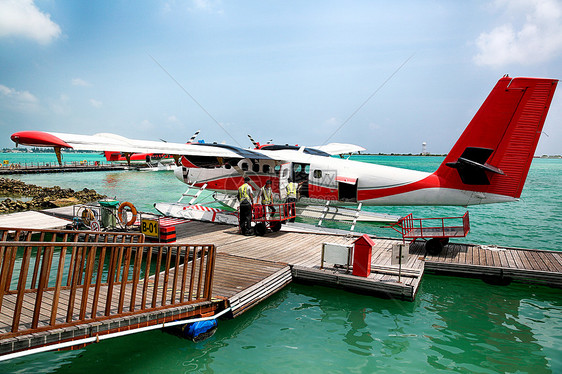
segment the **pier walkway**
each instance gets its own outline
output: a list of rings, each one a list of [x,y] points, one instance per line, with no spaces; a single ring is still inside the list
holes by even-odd
[[[91,343],[101,336],[127,330],[132,331],[187,318],[211,316],[226,310],[234,318],[281,289],[293,280],[413,301],[425,271],[491,279],[502,284],[512,280],[562,287],[562,252],[490,247],[454,243],[448,244],[439,256],[426,255],[422,243],[413,243],[400,274],[396,265],[391,265],[392,245],[402,240],[375,237],[372,251],[371,272],[367,278],[354,276],[344,268],[328,265],[320,268],[322,243],[350,245],[358,238],[349,233],[333,232],[296,232],[299,227],[288,224],[279,232],[260,237],[238,235],[236,227],[208,223],[187,221],[176,225],[177,241],[169,244],[144,243],[144,237],[138,234],[81,232],[82,237],[71,237],[73,231],[0,229],[0,355],[73,340]]]
[[[132,169],[126,165],[112,164],[95,164],[91,162],[89,163],[75,163],[59,165],[57,164],[43,164],[39,165],[33,164],[27,165],[23,165],[16,167],[0,167],[0,176],[16,174],[26,174],[49,173],[74,172],[110,171],[125,170]]]

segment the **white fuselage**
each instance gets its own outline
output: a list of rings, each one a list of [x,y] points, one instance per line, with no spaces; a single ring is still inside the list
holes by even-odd
[[[226,193],[236,193],[237,189],[242,183],[243,175],[249,176],[256,188],[263,186],[268,179],[272,180],[274,191],[280,199],[285,199],[285,188],[290,177],[300,185],[300,200],[304,202],[323,202],[328,200],[340,203],[362,203],[368,205],[470,205],[512,201],[517,200],[507,196],[478,192],[450,187],[447,182],[430,173],[338,158],[313,155],[293,150],[280,150],[274,151],[260,150],[259,152],[272,158],[259,160],[241,159],[235,166],[225,165],[214,168],[199,168],[195,167],[179,169],[176,175],[184,182],[200,186],[207,183],[207,188]],[[289,162],[275,161],[275,159],[292,160]]]

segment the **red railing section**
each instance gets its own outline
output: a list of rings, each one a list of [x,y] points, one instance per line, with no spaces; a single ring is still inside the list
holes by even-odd
[[[468,210],[463,216],[459,217],[418,218],[413,218],[413,214],[409,214],[401,219],[395,224],[391,226],[395,231],[400,233],[404,239],[431,238],[465,237],[470,230],[469,215]]]

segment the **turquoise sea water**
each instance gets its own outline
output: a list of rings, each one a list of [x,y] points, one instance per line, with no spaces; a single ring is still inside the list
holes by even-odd
[[[316,286],[291,285],[238,318],[219,322],[219,328],[213,337],[197,344],[157,331],[108,340],[78,351],[45,353],[0,364],[0,372],[103,372],[107,373],[262,372],[284,373],[288,372],[427,373],[451,371],[465,373],[562,373],[562,290],[519,284],[492,286],[479,280],[431,275],[425,275],[415,302],[388,300]],[[520,247],[560,250],[562,203],[562,160],[535,159],[533,163],[520,202],[470,207],[472,231],[464,241]],[[150,211],[153,201],[176,201],[185,188],[170,172],[97,172],[85,173],[21,175],[19,179],[39,185],[78,189],[86,187],[119,199],[132,201],[142,210]],[[433,171],[443,159],[439,157],[362,156],[362,160],[427,171]],[[420,217],[461,215],[467,209],[460,207],[376,207],[375,211],[403,215],[411,212]],[[361,225],[362,230],[385,236],[392,235],[392,230]]]

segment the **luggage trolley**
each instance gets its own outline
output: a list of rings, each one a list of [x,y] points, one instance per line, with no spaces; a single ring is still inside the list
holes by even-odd
[[[412,243],[418,239],[422,239],[426,241],[425,248],[428,254],[435,255],[440,253],[451,237],[465,237],[470,230],[469,215],[468,211],[461,217],[422,218],[415,218],[410,214],[402,218],[396,223],[389,226],[401,234],[404,242],[408,239]]]
[[[282,224],[291,219],[296,217],[295,203],[279,203],[277,204],[267,204],[269,205],[254,204],[252,210],[252,222],[255,235],[262,236],[269,232],[276,232],[280,230]],[[240,222],[240,217],[238,213],[238,218]]]

